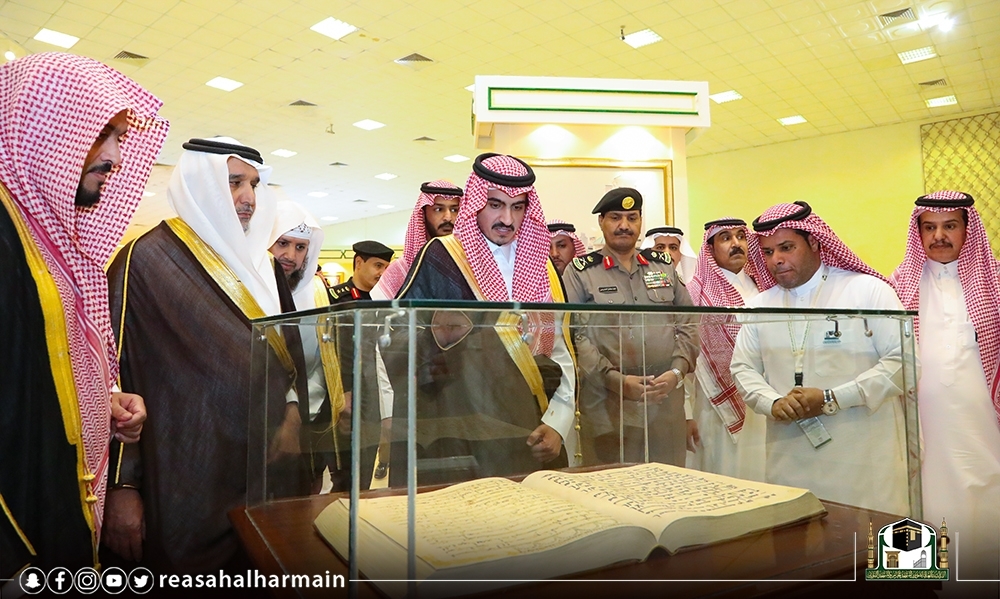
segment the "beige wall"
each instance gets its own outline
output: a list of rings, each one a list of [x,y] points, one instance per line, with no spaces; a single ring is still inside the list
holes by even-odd
[[[688,157],[687,178],[692,246],[699,247],[704,222],[728,215],[744,218],[748,223],[770,205],[802,199],[810,203],[816,211],[859,256],[875,269],[888,276],[903,258],[908,223],[914,200],[924,193],[918,122],[874,128],[703,156]]]

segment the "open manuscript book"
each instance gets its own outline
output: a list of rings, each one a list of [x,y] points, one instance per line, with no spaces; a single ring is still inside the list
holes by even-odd
[[[642,561],[659,545],[673,555],[682,547],[718,542],[826,513],[820,501],[808,490],[754,482],[655,463],[576,474],[549,471],[534,472],[519,483],[502,478],[486,478],[416,495],[416,578],[420,580],[421,596],[444,597],[484,591],[525,581],[547,579],[602,568],[619,562]],[[358,554],[360,572],[391,597],[403,597],[407,590],[407,499],[405,495],[360,500]],[[316,529],[345,560],[348,554],[349,500],[341,499],[328,506],[315,521]],[[429,581],[442,580],[428,589]]]

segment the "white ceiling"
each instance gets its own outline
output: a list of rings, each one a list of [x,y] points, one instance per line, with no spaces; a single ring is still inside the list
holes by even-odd
[[[617,0],[368,0],[360,3],[343,0],[8,0],[0,2],[0,30],[17,54],[57,49],[31,38],[43,27],[81,38],[70,51],[102,60],[127,74],[161,98],[172,129],[159,161],[173,165],[186,139],[227,134],[259,149],[274,169],[273,179],[288,197],[306,205],[316,215],[348,220],[385,212],[379,204],[410,211],[421,181],[446,178],[462,185],[472,165],[442,160],[452,154],[475,156],[471,131],[471,93],[465,89],[477,74],[708,80],[712,93],[736,89],[745,99],[712,107],[713,126],[688,149],[691,156],[1000,106],[1000,0]],[[945,13],[955,21],[952,30],[924,29],[913,21],[882,26],[876,15],[911,7],[918,18]],[[331,15],[360,29],[337,42],[308,29]],[[636,50],[618,39],[621,25],[627,33],[650,27],[665,40]],[[939,57],[903,66],[896,53],[932,45]],[[204,83],[220,75],[245,84],[231,93],[207,87]],[[163,201],[166,175],[158,172],[151,180],[149,204]],[[415,51],[434,60],[414,68],[392,62]],[[928,109],[925,99],[955,94],[958,105]],[[351,125],[366,118],[387,124],[381,129],[366,132]],[[141,63],[113,59],[122,50],[150,57]],[[809,123],[784,127],[776,119],[801,114]],[[299,152],[289,159],[269,155],[279,147]],[[924,88],[918,83],[942,78],[948,85]],[[157,218],[163,210],[150,206],[139,213]],[[289,107],[297,99],[316,103],[315,107]],[[399,176],[389,182],[374,178],[385,171]],[[324,199],[309,198],[308,192],[328,192]],[[422,135],[438,141],[415,142]],[[348,167],[328,166],[338,160]]]

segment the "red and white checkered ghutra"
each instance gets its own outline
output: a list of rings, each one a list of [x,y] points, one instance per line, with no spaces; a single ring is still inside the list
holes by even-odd
[[[796,229],[808,232],[819,240],[821,261],[825,265],[852,272],[867,274],[885,282],[886,278],[870,267],[842,242],[828,225],[818,216],[811,212],[811,207],[805,202],[800,201],[790,204],[784,203],[769,207],[754,223],[754,230],[748,237],[748,260],[753,262],[758,276],[757,281],[758,289],[762,292],[778,284],[767,268],[765,259],[760,246],[760,238],[769,236],[779,229],[783,228]],[[808,215],[801,219],[786,220],[765,231],[757,231],[758,223],[765,223],[788,218],[808,210]]]
[[[704,314],[701,318],[699,333],[701,353],[699,358],[705,360],[720,392],[709,400],[713,407],[728,403],[736,417],[734,421],[725,423],[730,436],[736,440],[745,422],[746,406],[733,381],[730,371],[735,342],[740,326],[733,315]],[[724,229],[741,229],[749,236],[745,222],[728,216],[723,221],[731,221],[731,224],[710,226],[705,232],[694,276],[687,286],[695,306],[744,307],[744,301],[738,290],[728,281],[714,257],[711,238]],[[755,264],[748,260],[745,267],[746,274],[756,282],[760,281]],[[733,224],[738,221],[744,224]]]
[[[424,207],[433,206],[437,197],[460,200],[460,196],[441,194],[428,191],[422,191],[411,214],[404,242],[404,250],[401,257],[391,262],[380,277],[379,284],[387,297],[393,298],[405,281],[406,276],[414,259],[427,242],[428,238]],[[462,190],[448,180],[436,180],[423,184],[423,188],[453,189],[461,195]]]
[[[912,210],[904,259],[891,276],[889,282],[896,291],[904,307],[908,310],[919,311],[920,299],[920,282],[927,256],[919,230],[919,215],[925,211],[944,212],[960,209],[966,210],[968,217],[965,242],[960,251],[957,267],[968,313],[978,336],[980,356],[994,407],[1000,423],[1000,279],[1000,262],[993,256],[985,228],[974,206],[917,206]],[[946,201],[972,201],[971,196],[961,192],[944,190],[923,196],[917,200]],[[915,318],[915,328],[919,339],[919,320]]]
[[[468,178],[454,231],[468,258],[471,269],[487,301],[553,302],[547,270],[549,262],[550,237],[537,193],[533,185],[522,187],[510,187],[486,180],[474,172]],[[527,206],[522,224],[516,231],[517,241],[512,284],[512,297],[508,297],[506,285],[477,222],[478,213],[486,206],[488,189],[497,189],[512,197],[527,193]],[[494,155],[482,160],[482,165],[491,172],[508,177],[523,177],[531,174],[526,166],[512,157],[504,155]],[[554,339],[554,322],[534,323],[541,331],[533,336],[532,353],[551,355]],[[552,320],[550,314],[546,321]]]
[[[15,60],[0,67],[0,180],[10,193],[44,259],[59,292],[66,323],[70,357],[81,419],[86,469],[96,477],[91,485],[99,500],[93,505],[98,536],[104,504],[110,429],[110,389],[117,377],[118,367],[110,319],[107,281],[104,268],[136,210],[152,166],[167,135],[168,122],[156,114],[163,103],[136,83],[102,63],[87,58],[61,53],[40,53]],[[119,112],[128,110],[129,131],[120,144],[121,163],[106,180],[99,203],[89,208],[76,207],[74,199],[89,150],[106,124]]]

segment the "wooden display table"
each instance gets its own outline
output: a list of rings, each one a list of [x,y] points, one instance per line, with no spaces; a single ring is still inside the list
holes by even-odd
[[[826,517],[716,544],[685,549],[673,556],[658,548],[645,562],[622,565],[578,575],[571,580],[550,581],[500,590],[480,597],[507,595],[545,599],[564,596],[585,597],[593,596],[662,597],[668,594],[672,598],[717,596],[741,598],[786,595],[815,597],[828,595],[885,597],[884,592],[901,589],[864,581],[869,518],[876,530],[900,517],[825,501]],[[335,494],[287,500],[232,511],[229,515],[251,560],[262,574],[342,574],[348,580],[348,565],[335,554],[314,529],[313,521],[326,506],[343,495]],[[346,589],[274,589],[276,597],[345,597]],[[941,583],[908,582],[903,585],[908,597],[922,596]],[[358,589],[358,598],[382,597],[372,584],[361,582]],[[382,492],[363,492],[362,497],[386,494]]]

